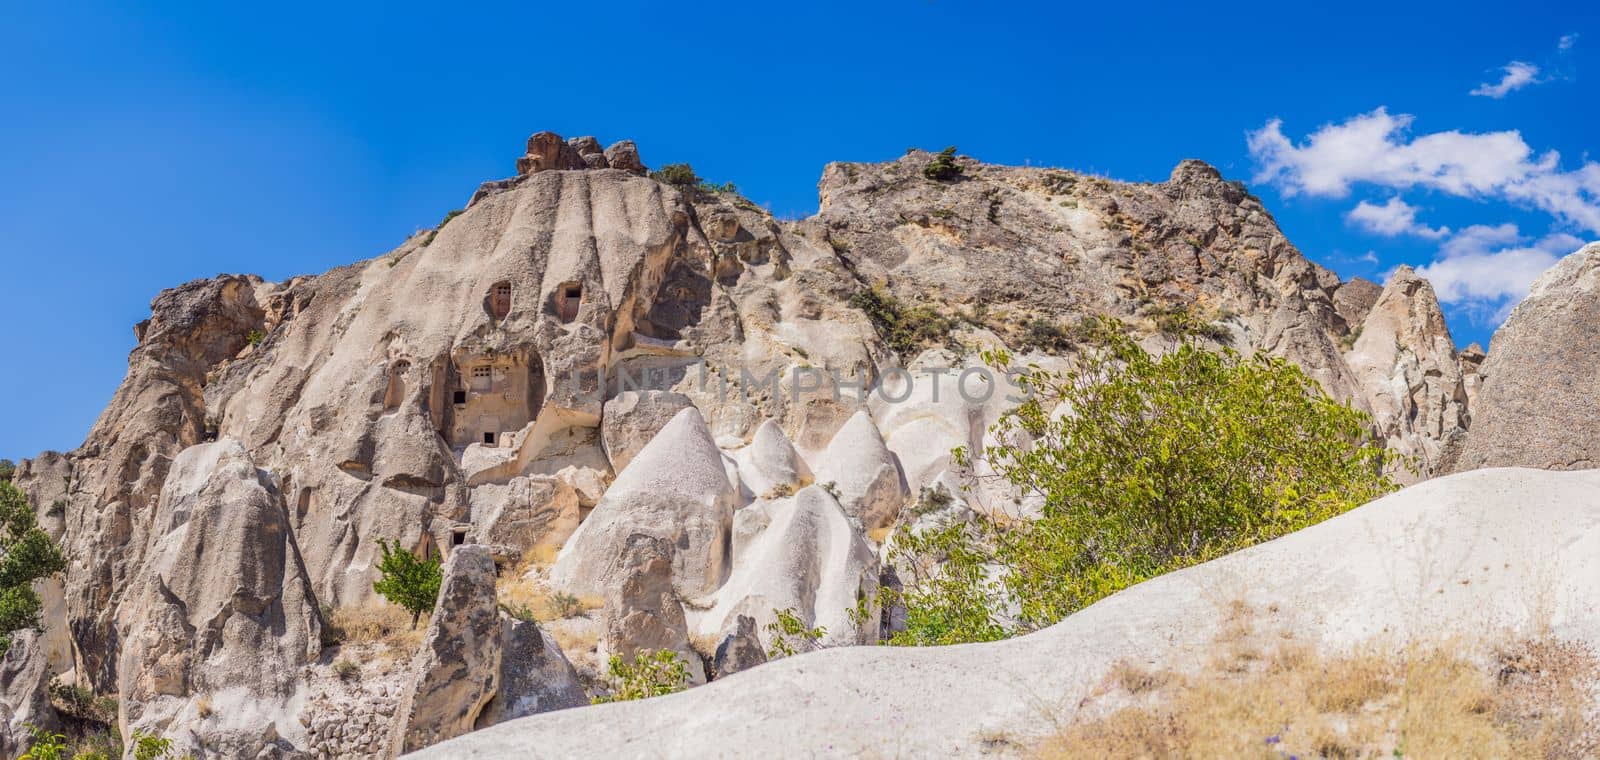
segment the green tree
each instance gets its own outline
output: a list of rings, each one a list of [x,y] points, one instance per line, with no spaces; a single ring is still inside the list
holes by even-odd
[[[1093,347],[1062,373],[1031,368],[1021,381],[1032,397],[1002,418],[993,431],[997,442],[976,455],[958,448],[957,460],[965,465],[980,457],[1020,495],[1042,503],[1038,520],[1020,521],[988,516],[905,539],[896,561],[912,568],[915,581],[902,595],[909,626],[893,643],[936,644],[987,640],[1046,626],[1112,593],[1161,574],[1199,563],[1298,530],[1367,502],[1396,487],[1385,473],[1394,456],[1371,440],[1369,418],[1347,405],[1332,401],[1302,370],[1280,358],[1205,350],[1186,339],[1175,351],[1154,358],[1108,320],[1100,322]],[[997,367],[1010,364],[1004,351],[984,357]]]
[[[0,480],[10,481],[13,477],[15,470],[15,464],[12,460],[0,458]]]
[[[651,177],[657,181],[682,187],[696,187],[701,183],[701,179],[695,173],[691,165],[687,163],[666,164],[658,170],[651,173]]]
[[[412,614],[412,628],[416,627],[422,613],[433,611],[439,592],[442,578],[442,572],[439,560],[435,558],[424,560],[399,545],[380,538],[379,543],[382,550],[382,556],[379,566],[380,578],[374,583],[373,590],[389,601],[405,608]]]
[[[70,756],[70,750],[66,742],[66,736],[43,729],[30,723],[25,725],[30,735],[30,745],[27,751],[19,756],[18,760],[67,760]]]
[[[956,146],[948,146],[938,154],[923,168],[923,173],[926,178],[937,181],[948,181],[959,177],[963,172],[963,168],[954,161]]]
[[[821,641],[827,634],[826,628],[821,626],[807,627],[792,607],[780,610],[774,610],[775,620],[765,626],[770,636],[771,642],[767,653],[769,660],[792,656],[798,653],[814,651],[822,647]]]
[[[8,481],[0,481],[0,655],[9,648],[12,634],[18,630],[37,627],[42,603],[32,586],[35,581],[63,571],[66,565],[64,556],[47,534],[37,526],[35,515],[25,496]]]
[[[611,655],[608,665],[609,677],[613,691],[612,695],[592,698],[594,704],[617,701],[628,701],[670,694],[686,689],[690,680],[690,674],[686,663],[674,650],[639,651],[630,664],[617,655]]]

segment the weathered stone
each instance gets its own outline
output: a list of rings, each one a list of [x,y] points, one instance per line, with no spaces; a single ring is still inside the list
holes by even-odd
[[[908,498],[908,489],[897,458],[888,448],[867,411],[861,410],[850,418],[829,443],[818,462],[816,482],[826,487],[837,489],[838,498],[846,513],[858,519],[869,529],[885,527],[893,523]]]
[[[646,170],[640,158],[638,150],[634,142],[630,140],[624,140],[614,143],[605,149],[604,155],[610,168],[618,169],[642,176]]]
[[[614,562],[610,576],[619,580],[606,592],[604,607],[604,632],[601,642],[603,652],[630,662],[639,654],[663,650],[675,651],[688,665],[692,683],[704,683],[706,679],[702,659],[689,645],[687,624],[681,600],[673,584],[674,554],[672,545],[665,540],[640,533],[631,535]]]
[[[523,175],[552,170],[584,169],[588,166],[577,150],[554,132],[542,131],[531,136],[528,141],[526,155],[517,160],[517,173]]]
[[[619,394],[605,403],[602,419],[602,441],[614,472],[621,473],[645,445],[682,410],[695,406],[688,397],[678,393],[656,390],[634,391],[629,390]]]
[[[713,678],[720,678],[764,664],[768,659],[757,632],[756,622],[751,616],[740,615],[724,634],[715,652],[713,663]]]
[[[497,692],[503,652],[502,630],[495,598],[495,565],[486,547],[471,544],[457,547],[444,564],[439,598],[420,649],[411,662],[412,682],[402,694],[388,743],[393,755],[404,754],[471,731]]]
[[[502,656],[496,694],[478,722],[480,727],[538,713],[587,705],[589,701],[578,679],[578,675],[555,641],[534,622],[502,617]]]
[[[29,725],[49,730],[58,730],[61,722],[48,697],[48,687],[51,677],[45,650],[36,631],[23,629],[12,634],[10,646],[0,661],[0,757],[18,757],[28,748],[30,735]]]
[[[1481,378],[1470,430],[1454,471],[1485,467],[1523,466],[1562,470],[1600,467],[1600,355],[1600,333],[1593,328],[1600,317],[1600,244],[1591,244],[1562,259],[1535,282],[1528,296],[1518,305],[1494,335],[1488,355],[1479,372]]]

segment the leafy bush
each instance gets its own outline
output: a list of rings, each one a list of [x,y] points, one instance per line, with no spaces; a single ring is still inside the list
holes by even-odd
[[[771,635],[771,642],[768,648],[768,659],[792,656],[798,653],[813,651],[821,647],[820,641],[826,634],[826,627],[807,627],[799,618],[793,608],[774,611],[776,620],[764,627]]]
[[[250,330],[246,337],[247,344],[251,346],[257,346],[266,338],[265,334],[260,328],[255,328]]]
[[[666,164],[658,170],[651,172],[651,177],[657,181],[681,187],[696,187],[701,183],[701,179],[696,175],[690,164],[686,163]]]
[[[608,665],[609,679],[613,691],[610,696],[596,697],[591,701],[596,704],[618,701],[629,701],[670,694],[686,689],[689,683],[690,675],[687,665],[675,651],[663,649],[654,651],[639,651],[630,664],[617,655],[610,656]]]
[[[464,209],[455,209],[447,213],[436,226],[436,230],[442,228],[455,218],[464,213]]]
[[[1035,349],[1045,352],[1059,353],[1072,349],[1074,342],[1068,331],[1055,322],[1037,318],[1032,318],[1025,324],[1022,340],[1023,347]]]
[[[90,689],[79,685],[63,683],[53,679],[47,686],[47,693],[54,708],[61,713],[83,721],[105,724],[110,724],[116,720],[118,708],[117,698],[110,696],[98,696]]]
[[[902,540],[895,561],[911,570],[903,596],[909,627],[891,643],[928,644],[986,640],[1047,626],[1119,589],[1307,527],[1378,497],[1396,486],[1383,472],[1394,456],[1370,440],[1366,415],[1327,397],[1302,370],[1280,358],[1208,351],[1187,340],[1167,356],[1153,357],[1109,325],[1103,331],[1104,347],[1086,351],[1068,371],[1057,373],[1031,368],[1021,381],[1034,394],[994,426],[995,443],[979,454],[956,449],[957,462],[968,466],[978,456],[1023,496],[1040,499],[1043,515],[1033,522],[982,517]],[[1003,351],[984,355],[997,368],[1011,361]],[[1051,416],[1063,405],[1075,414]]]
[[[133,734],[134,749],[132,755],[134,760],[168,760],[173,757],[173,743],[170,738],[162,737],[136,730]]]
[[[360,666],[354,662],[349,660],[340,660],[334,663],[333,669],[337,677],[342,681],[348,682],[358,679],[360,675]]]
[[[437,558],[421,559],[411,552],[380,538],[378,540],[382,550],[382,558],[379,564],[380,578],[374,584],[374,591],[392,603],[402,606],[412,614],[412,628],[416,626],[422,613],[432,611],[438,597],[442,576],[441,564]]]
[[[8,480],[0,480],[0,656],[9,649],[12,633],[18,630],[37,627],[42,602],[32,587],[35,580],[46,578],[65,569],[66,563],[60,550],[44,531],[37,526],[34,511],[23,494]]]
[[[1195,336],[1221,341],[1231,338],[1231,332],[1226,328],[1194,315],[1188,307],[1182,304],[1155,308],[1152,313],[1158,328],[1163,334],[1176,337]]]
[[[15,471],[15,465],[13,461],[8,459],[0,459],[0,480],[11,481]]]
[[[949,146],[936,155],[923,169],[923,175],[930,180],[939,181],[947,181],[955,179],[963,173],[963,169],[954,161],[956,146]]]
[[[875,287],[857,292],[850,300],[851,305],[865,312],[890,349],[904,357],[925,346],[945,342],[954,326],[954,321],[926,305],[907,306],[882,289]]]
[[[30,745],[28,750],[23,754],[19,756],[18,760],[67,760],[69,750],[65,735],[48,731],[32,724],[25,724],[30,736]]]

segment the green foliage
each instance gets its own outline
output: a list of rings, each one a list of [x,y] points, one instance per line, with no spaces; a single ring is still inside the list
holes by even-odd
[[[596,704],[607,702],[637,700],[674,693],[686,689],[691,678],[687,665],[675,651],[663,649],[654,651],[639,651],[630,665],[617,655],[610,656],[608,665],[609,678],[612,688],[612,695],[592,698],[592,702]]]
[[[901,355],[906,356],[925,346],[947,342],[955,322],[927,305],[907,306],[886,291],[875,287],[857,292],[850,300],[850,305],[864,311],[890,349]]]
[[[37,526],[34,512],[23,494],[8,480],[0,480],[0,656],[10,647],[11,634],[18,630],[37,627],[42,602],[32,587],[34,581],[65,570],[66,562],[60,550],[44,531]]]
[[[681,187],[696,187],[701,183],[701,179],[696,175],[690,164],[686,163],[666,164],[658,170],[651,172],[651,177],[657,181]]]
[[[1331,399],[1302,370],[1280,358],[1205,350],[1186,339],[1177,349],[1157,359],[1108,324],[1101,335],[1103,347],[1086,351],[1068,371],[1057,373],[1031,368],[1022,381],[1033,395],[994,426],[995,441],[980,456],[1021,494],[1042,501],[1042,517],[1032,522],[982,517],[900,540],[896,562],[912,569],[902,597],[909,627],[890,643],[939,644],[987,640],[1046,626],[1122,588],[1304,528],[1374,499],[1396,487],[1384,471],[1395,457],[1370,440],[1366,415]],[[998,368],[1009,365],[1010,356],[998,351],[984,357]],[[957,462],[972,465],[972,453],[958,448]],[[1052,417],[1063,405],[1075,413]]]
[[[820,641],[826,634],[826,627],[808,627],[801,621],[793,608],[787,608],[782,610],[774,610],[776,619],[764,627],[772,637],[767,652],[769,659],[792,656],[798,653],[813,651],[821,648]]]
[[[1074,345],[1071,334],[1057,323],[1039,318],[1032,318],[1024,325],[1022,345],[1025,350],[1030,348],[1049,353],[1060,353],[1070,350]]]
[[[955,179],[963,173],[963,169],[954,161],[956,146],[949,146],[936,155],[923,169],[923,175],[930,180],[939,181],[947,181]]]
[[[511,618],[524,622],[538,622],[538,616],[535,610],[531,606],[524,604],[502,602],[498,604],[499,609]]]
[[[719,185],[701,180],[696,185],[697,191],[707,194],[736,194],[739,192],[737,186],[732,182],[726,182]]]
[[[575,594],[559,591],[555,591],[548,596],[548,605],[550,610],[557,618],[566,619],[578,617],[584,613],[584,607],[581,600]]]
[[[264,340],[266,336],[264,332],[258,328],[251,329],[246,337],[247,344],[251,346],[257,346]]]
[[[30,745],[28,750],[23,754],[19,756],[18,760],[68,760],[69,747],[66,742],[66,735],[50,732],[32,724],[25,724],[30,736]]]
[[[133,734],[133,760],[168,760],[174,757],[173,752],[173,743],[171,739],[136,730]]]
[[[15,465],[13,461],[8,459],[0,459],[0,480],[11,481],[15,471]]]
[[[412,614],[412,626],[415,627],[422,613],[432,611],[438,597],[442,576],[441,565],[437,558],[421,559],[411,552],[380,538],[378,540],[382,550],[382,558],[379,564],[380,579],[374,583],[374,591],[392,603],[402,606]]]
[[[441,220],[435,229],[441,229],[455,218],[464,213],[464,209],[454,209],[456,210],[449,211]]]
[[[1152,313],[1158,328],[1164,334],[1175,337],[1196,336],[1221,341],[1231,338],[1231,332],[1226,328],[1194,315],[1186,305],[1173,305],[1155,308]]]

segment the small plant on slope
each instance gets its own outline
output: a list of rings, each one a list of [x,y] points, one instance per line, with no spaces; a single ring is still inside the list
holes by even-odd
[[[955,163],[954,158],[956,151],[956,146],[949,146],[936,155],[923,169],[923,173],[926,178],[936,181],[948,181],[960,176],[963,172],[962,167]]]
[[[631,663],[625,662],[620,655],[612,655],[609,660],[608,672],[613,691],[611,695],[591,699],[594,704],[619,701],[629,701],[665,695],[684,690],[689,685],[690,677],[687,665],[675,651],[664,649],[653,651],[645,650],[637,653]]]
[[[771,642],[768,648],[769,659],[792,656],[798,653],[809,652],[821,648],[820,640],[828,633],[824,627],[807,627],[800,619],[793,608],[774,611],[776,619],[764,627],[771,636]]]
[[[437,558],[423,559],[393,543],[380,538],[379,543],[382,550],[382,557],[379,565],[380,579],[373,584],[374,591],[392,603],[402,606],[412,614],[412,628],[416,626],[422,613],[432,611],[438,597],[442,576],[441,564]]]

